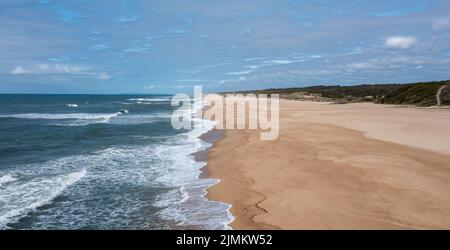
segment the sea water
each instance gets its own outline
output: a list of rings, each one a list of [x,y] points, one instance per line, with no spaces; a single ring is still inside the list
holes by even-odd
[[[201,169],[205,163],[195,161],[191,154],[211,146],[198,138],[211,127],[188,130],[174,130],[171,125],[171,115],[175,108],[171,106],[170,96],[92,95],[0,95],[0,229],[209,229],[227,229],[233,218],[229,211],[230,205],[205,199],[206,189],[220,180],[200,178]]]

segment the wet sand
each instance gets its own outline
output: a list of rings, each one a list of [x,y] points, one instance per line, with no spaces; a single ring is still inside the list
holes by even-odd
[[[207,173],[209,177],[222,179],[220,183],[208,189],[208,198],[233,204],[231,211],[236,218],[231,226],[235,229],[381,229],[450,228],[450,114],[449,110],[419,109],[366,103],[338,105],[310,102],[282,101],[280,108],[280,133],[278,139],[273,141],[260,141],[260,130],[225,130],[223,135],[208,152]]]
[[[211,144],[212,146],[204,150],[199,151],[192,154],[194,157],[195,161],[200,162],[207,162],[208,158],[209,150],[213,147],[214,143],[223,137],[224,131],[222,130],[213,129],[200,136],[200,139],[206,142]],[[205,165],[201,170],[200,178],[207,178],[209,177],[208,173],[208,169]]]

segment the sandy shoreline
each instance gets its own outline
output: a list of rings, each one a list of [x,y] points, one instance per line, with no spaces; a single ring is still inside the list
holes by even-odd
[[[450,228],[450,139],[450,113],[446,111],[423,110],[365,103],[357,104],[335,105],[324,103],[282,101],[280,109],[280,135],[276,141],[259,141],[259,130],[225,130],[222,138],[216,142],[208,152],[207,173],[209,177],[222,179],[220,183],[208,189],[208,199],[232,204],[231,212],[236,218],[231,227],[235,229],[381,229]]]

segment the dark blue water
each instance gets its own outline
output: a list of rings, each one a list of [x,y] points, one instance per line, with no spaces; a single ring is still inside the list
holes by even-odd
[[[200,170],[204,163],[195,162],[191,154],[211,146],[197,137],[208,129],[176,130],[171,127],[171,115],[175,108],[170,106],[170,96],[83,95],[0,95],[0,228],[27,229],[167,229],[176,228],[223,229],[230,222],[229,205],[208,201],[204,196],[206,187],[215,184],[217,180],[199,178]]]

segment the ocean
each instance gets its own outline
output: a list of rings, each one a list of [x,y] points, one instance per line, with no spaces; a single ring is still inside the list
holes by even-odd
[[[206,188],[217,183],[217,179],[201,178],[201,169],[205,163],[196,161],[191,154],[208,148],[212,145],[198,138],[212,127],[176,130],[171,127],[171,115],[175,108],[170,105],[171,96],[138,95],[0,95],[0,229],[227,229],[233,218],[229,211],[230,205],[205,199]]]

